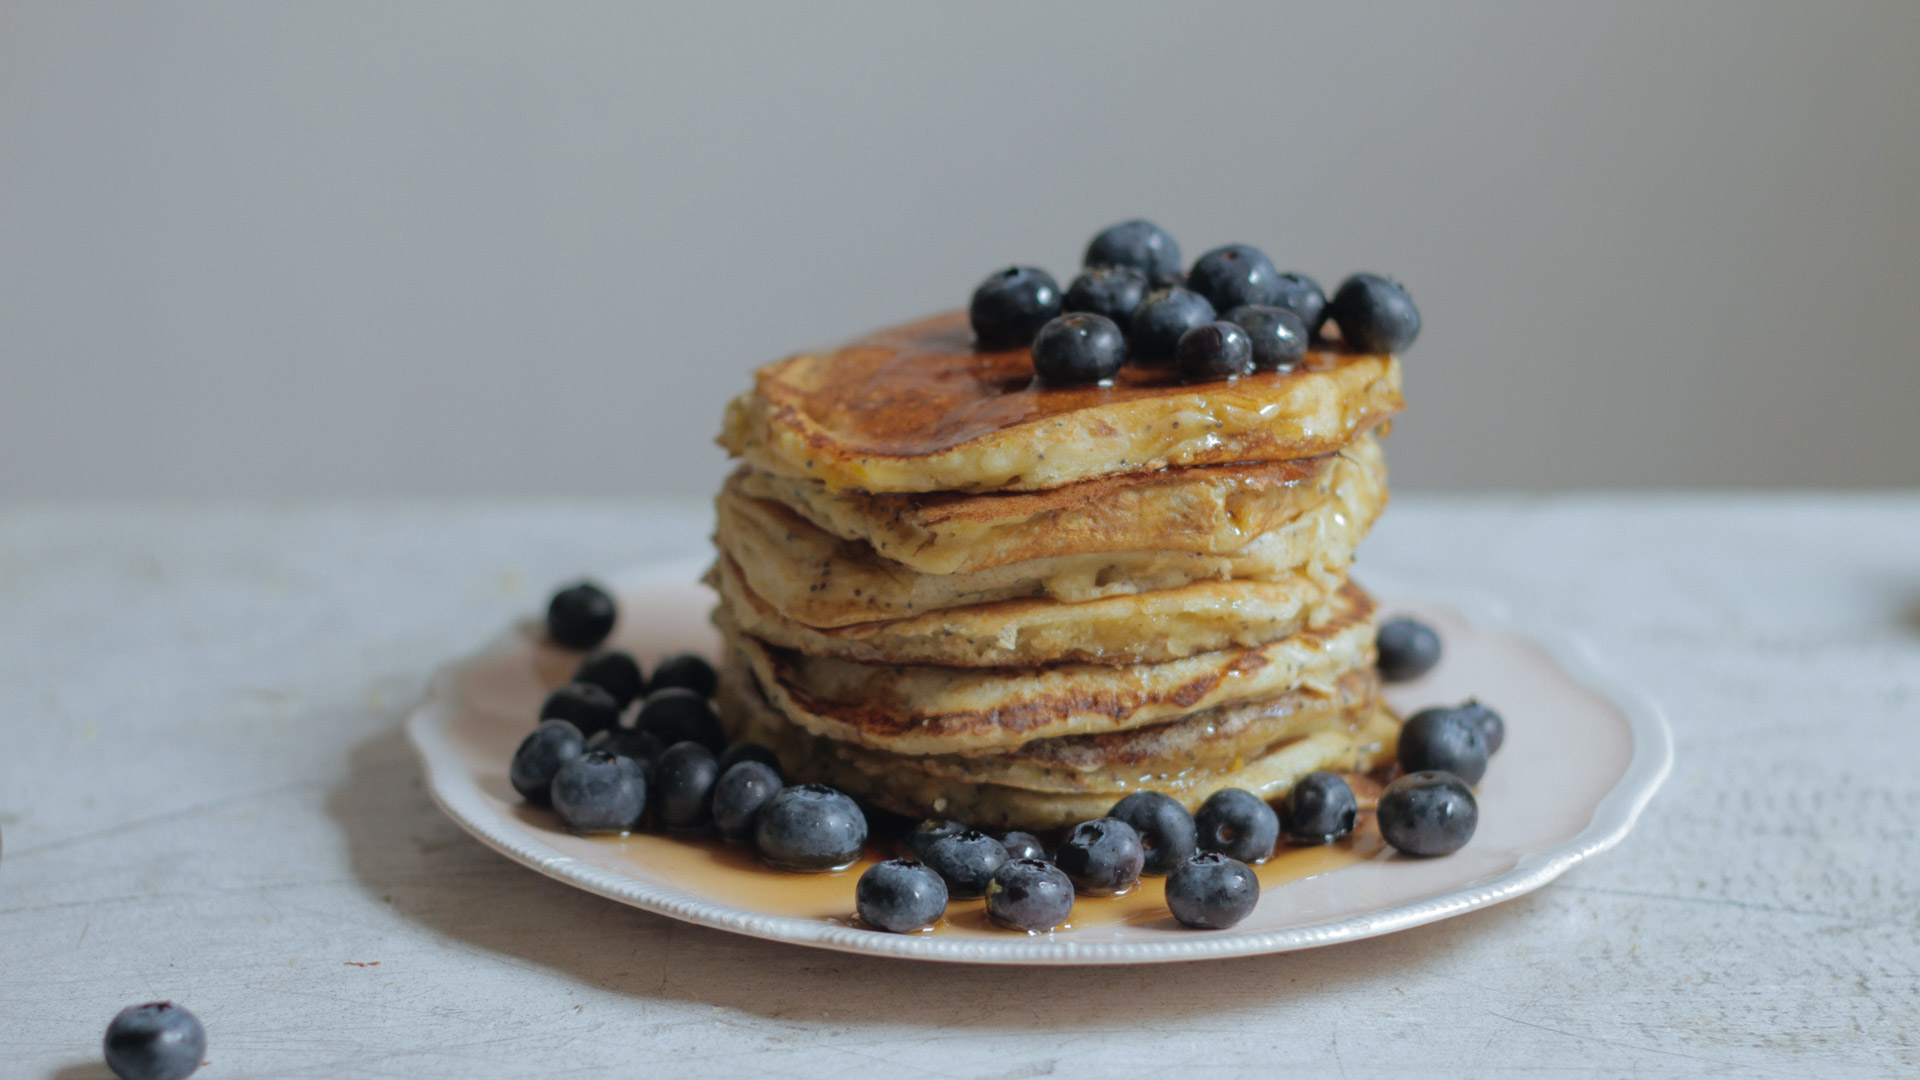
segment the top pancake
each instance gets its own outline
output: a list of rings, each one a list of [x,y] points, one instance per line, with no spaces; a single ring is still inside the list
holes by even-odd
[[[838,350],[797,355],[758,371],[754,389],[729,403],[720,442],[729,452],[771,472],[820,481],[830,488],[880,492],[1042,490],[1103,476],[1187,466],[1306,458],[1334,452],[1402,409],[1399,365],[1392,356],[1314,350],[1290,373],[1258,373],[1229,382],[1184,384],[1172,369],[1127,366],[1111,386],[1052,387],[1035,383],[1029,350],[976,351],[965,314],[956,311],[877,333]]]

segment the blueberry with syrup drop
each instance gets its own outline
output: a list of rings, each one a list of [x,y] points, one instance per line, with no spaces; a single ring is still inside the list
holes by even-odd
[[[523,739],[510,762],[509,779],[515,791],[530,803],[541,807],[550,806],[550,787],[554,777],[564,764],[586,753],[586,741],[576,726],[564,720],[549,720],[542,722]]]
[[[948,902],[948,889],[940,875],[922,863],[908,859],[892,859],[874,864],[863,873],[856,886],[856,911],[862,921],[875,929],[893,933],[911,933],[929,928],[943,916]]]
[[[1392,782],[1381,795],[1376,812],[1376,821],[1386,842],[1403,854],[1418,856],[1439,856],[1458,850],[1469,841],[1477,828],[1477,803],[1470,787],[1460,778],[1450,773],[1427,771],[1405,775]]]
[[[1382,678],[1389,682],[1407,681],[1420,677],[1433,669],[1441,659],[1442,645],[1437,632],[1424,622],[1402,615],[1381,623],[1376,635],[1377,667]]]
[[[1172,236],[1154,223],[1139,218],[1109,226],[1091,240],[1084,254],[1083,265],[1089,267],[1112,266],[1133,268],[1149,279],[1169,278],[1180,273],[1181,263],[1180,248]]]
[[[1243,305],[1228,312],[1226,319],[1246,332],[1250,342],[1254,370],[1291,371],[1304,356],[1308,341],[1307,331],[1300,317],[1290,310],[1276,306]]]
[[[1062,312],[1063,297],[1055,279],[1044,270],[1033,267],[1013,266],[990,275],[974,290],[969,307],[969,318],[980,348],[988,350],[1006,349],[1030,344],[1038,330]]]
[[[594,653],[583,660],[572,676],[571,682],[598,686],[607,692],[622,710],[643,695],[646,685],[640,665],[629,653],[614,648]]]
[[[1167,904],[1175,919],[1187,927],[1198,929],[1226,929],[1238,924],[1256,907],[1260,893],[1259,879],[1247,864],[1217,852],[1208,851],[1196,854],[1175,867],[1167,877],[1165,891]]]
[[[621,708],[615,698],[600,686],[584,683],[568,683],[553,690],[544,700],[539,711],[539,720],[566,720],[588,736],[617,727]]]
[[[936,840],[928,846],[925,863],[945,881],[949,895],[955,898],[976,898],[984,895],[989,882],[997,870],[1008,861],[1007,851],[998,840],[980,831],[970,829]]]
[[[745,843],[751,839],[756,818],[760,810],[783,786],[782,778],[774,768],[760,761],[744,760],[723,768],[713,788],[711,800],[711,816],[717,832],[728,842]]]
[[[671,829],[693,829],[703,827],[711,820],[714,789],[720,777],[718,761],[710,749],[697,741],[682,741],[669,746],[654,763],[654,804],[659,825]]]
[[[1357,820],[1358,806],[1354,792],[1345,777],[1325,770],[1308,774],[1293,785],[1283,802],[1281,820],[1287,840],[1293,844],[1314,845],[1330,843],[1352,833]]]
[[[1197,848],[1197,831],[1193,816],[1180,802],[1161,792],[1139,791],[1126,796],[1113,806],[1108,816],[1127,823],[1139,834],[1145,853],[1143,873],[1164,875],[1193,855]]]
[[[570,828],[581,833],[616,833],[631,829],[645,813],[648,786],[638,765],[631,759],[597,751],[586,753],[566,763],[554,776],[550,790],[553,808]]]
[[[1408,719],[1401,729],[1397,755],[1400,766],[1407,773],[1438,771],[1455,775],[1469,785],[1478,784],[1486,772],[1488,754],[1484,734],[1476,719],[1452,707],[1437,706],[1421,710]]]
[[[812,784],[784,788],[762,807],[755,822],[755,840],[762,857],[773,866],[798,871],[820,871],[844,868],[860,856],[868,835],[866,818],[852,798],[826,785]]]
[[[1403,351],[1413,343],[1421,328],[1421,319],[1409,295],[1399,283],[1379,275],[1360,273],[1348,278],[1338,289],[1327,306],[1327,314],[1340,330],[1342,340],[1350,351],[1364,353],[1395,353]]]
[[[1044,861],[1033,859],[1011,859],[997,871],[989,884],[986,896],[986,908],[992,921],[1006,928],[1034,933],[1049,932],[1067,920],[1073,910],[1075,889],[1073,881],[1058,867]]]
[[[1250,792],[1235,788],[1227,788],[1216,792],[1205,801],[1195,815],[1199,846],[1202,850],[1219,852],[1249,864],[1263,861],[1271,855],[1279,836],[1278,816],[1268,804]]]
[[[1252,343],[1246,331],[1232,322],[1215,321],[1193,328],[1181,336],[1176,349],[1176,363],[1184,382],[1200,382],[1234,378],[1252,373],[1254,369]]]
[[[1189,330],[1215,320],[1216,309],[1202,296],[1185,288],[1171,287],[1149,293],[1135,313],[1132,325],[1132,356],[1146,364],[1169,364],[1174,360],[1179,341]]]
[[[1259,249],[1243,244],[1230,244],[1207,252],[1195,262],[1188,275],[1188,288],[1206,297],[1218,311],[1224,311],[1244,305],[1273,305],[1282,295],[1280,276],[1271,260]]]
[[[1125,822],[1112,818],[1103,818],[1080,823],[1072,829],[1056,851],[1054,862],[1071,880],[1080,893],[1097,896],[1115,895],[1131,888],[1137,883],[1144,867],[1145,852],[1139,833]]]
[[[1043,861],[1051,861],[1047,849],[1037,836],[1028,832],[1015,830],[1002,834],[1000,842],[1010,859],[1035,859]]]
[[[585,650],[595,648],[610,635],[617,619],[617,606],[611,595],[593,582],[583,581],[559,590],[551,596],[546,621],[548,636],[555,643],[568,649]]]
[[[683,652],[666,657],[657,665],[647,688],[649,694],[672,688],[685,688],[705,697],[712,697],[717,689],[718,677],[711,663],[697,653]]]
[[[1130,327],[1134,311],[1138,308],[1149,288],[1148,278],[1138,270],[1124,266],[1096,266],[1088,269],[1073,279],[1066,290],[1063,312],[1096,314],[1109,319],[1123,331]]]
[[[650,693],[642,704],[636,720],[636,729],[653,735],[665,746],[688,740],[700,743],[716,753],[724,750],[725,740],[714,706],[708,698],[691,689],[683,687],[671,687]]]
[[[155,1002],[125,1008],[112,1019],[103,1039],[105,1063],[120,1080],[183,1080],[199,1068],[206,1052],[207,1040],[204,1026],[191,1012],[171,1002]]]
[[[1112,379],[1125,361],[1126,347],[1124,335],[1112,320],[1097,314],[1075,313],[1053,319],[1040,329],[1033,342],[1032,361],[1037,376],[1044,382],[1055,385],[1097,384]]]

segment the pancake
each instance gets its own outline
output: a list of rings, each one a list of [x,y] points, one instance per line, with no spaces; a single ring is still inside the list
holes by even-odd
[[[1332,618],[1332,599],[1344,579],[1338,571],[1306,569],[1274,581],[1202,581],[1144,593],[1125,593],[1073,604],[1046,599],[1015,599],[940,610],[906,618],[823,628],[788,619],[751,588],[739,563],[723,552],[707,579],[721,594],[731,618],[747,632],[779,646],[818,656],[871,663],[931,664],[973,668],[1072,662],[1113,665],[1162,662],[1204,652],[1265,644]]]
[[[976,352],[964,312],[953,312],[886,330],[842,348],[794,356],[758,371],[754,389],[729,403],[719,441],[729,452],[768,472],[818,481],[829,488],[872,492],[1037,491],[1105,476],[1188,466],[1309,458],[1334,452],[1402,409],[1400,367],[1392,356],[1312,349],[1294,371],[1258,373],[1229,382],[1184,385],[1172,369],[1128,365],[1110,387],[1053,387],[1035,383],[1029,349]]]
[[[1392,759],[1399,724],[1385,708],[1374,703],[1354,710],[1350,723],[1298,737],[1284,737],[1264,752],[1224,770],[1190,769],[1175,775],[1144,775],[1109,789],[1045,790],[953,778],[917,768],[912,758],[872,754],[810,733],[790,722],[760,694],[751,677],[732,666],[722,680],[720,706],[731,737],[756,742],[775,752],[789,781],[826,783],[893,812],[913,817],[951,817],[979,828],[1049,830],[1104,816],[1121,796],[1137,790],[1161,791],[1194,810],[1218,789],[1238,786],[1266,799],[1278,798],[1301,777],[1316,770],[1366,772]]]
[[[1032,667],[976,669],[902,664],[866,664],[775,647],[741,630],[724,603],[714,617],[727,644],[742,654],[770,703],[788,719],[814,734],[901,754],[996,754],[1038,739],[1105,733],[1143,727],[1221,705],[1265,699],[1296,689],[1332,695],[1344,674],[1373,664],[1373,604],[1363,591],[1349,584],[1336,593],[1334,615],[1324,624],[1260,646],[1203,653],[1168,661],[1119,666],[1079,663]]]
[[[969,494],[879,494],[833,489],[817,481],[788,477],[743,466],[729,482],[728,490],[743,497],[781,503],[825,531],[848,541],[864,542],[887,559],[926,574],[970,573],[1021,562],[1109,552],[1154,551],[1230,557],[1268,533],[1284,532],[1307,544],[1318,542],[1314,513],[1336,499],[1350,515],[1362,507],[1369,522],[1386,502],[1386,474],[1379,442],[1368,432],[1334,454],[1301,460],[1176,468],[1095,479],[1041,492]]]

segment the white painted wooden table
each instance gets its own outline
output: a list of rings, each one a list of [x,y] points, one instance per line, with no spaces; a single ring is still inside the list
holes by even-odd
[[[206,509],[0,508],[0,1077],[106,1077],[96,1049],[106,1020],[122,1005],[166,996],[197,1010],[211,1032],[207,1077],[786,1076],[950,1077],[1276,1075],[1364,1077],[1525,1075],[1834,1077],[1914,1075],[1920,1060],[1920,493],[1874,497],[1650,497],[1395,501],[1360,564],[1502,597],[1523,615],[1579,628],[1666,708],[1677,735],[1677,770],[1633,836],[1615,851],[1520,901],[1387,938],[1290,955],[1181,966],[1067,970],[972,969],[864,959],[740,939],[627,909],[534,875],[474,843],[431,807],[397,724],[436,664],[477,645],[567,577],[698,551],[706,512],[691,504],[519,503]]]

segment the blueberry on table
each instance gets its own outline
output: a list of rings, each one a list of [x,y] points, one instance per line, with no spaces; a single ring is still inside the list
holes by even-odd
[[[1009,859],[1034,859],[1042,861],[1051,861],[1045,845],[1032,833],[1017,830],[1005,833],[1000,838],[1000,842],[1007,853]]]
[[[156,1002],[125,1008],[111,1020],[103,1041],[104,1058],[111,1071],[122,1080],[182,1080],[198,1069],[204,1057],[207,1044],[204,1026],[191,1012],[170,1002]]]
[[[571,682],[598,686],[610,695],[622,710],[645,693],[646,684],[640,665],[629,653],[614,648],[592,654],[581,662],[572,677]]]
[[[1114,895],[1132,888],[1138,881],[1144,866],[1145,854],[1140,835],[1130,824],[1113,818],[1103,818],[1081,823],[1073,828],[1055,852],[1055,865],[1069,877],[1078,892],[1096,896]]]
[[[617,617],[617,606],[612,596],[595,583],[583,581],[557,591],[551,598],[547,614],[547,634],[554,643],[570,649],[589,650],[601,644],[611,633]]]
[[[931,845],[939,840],[966,831],[968,826],[960,822],[946,819],[925,819],[917,824],[903,839],[902,846],[913,859],[924,862]]]
[[[1046,933],[1064,923],[1071,914],[1074,902],[1074,883],[1065,872],[1045,861],[1033,859],[1014,859],[1004,864],[990,881],[986,895],[986,907],[990,918],[1001,926],[1030,933]]]
[[[1298,316],[1309,335],[1317,335],[1324,321],[1327,298],[1323,290],[1313,278],[1297,273],[1283,273],[1278,276],[1278,291],[1271,305],[1289,310]]]
[[[725,749],[725,740],[714,706],[706,696],[686,687],[671,687],[650,693],[642,704],[636,719],[636,729],[651,734],[667,747],[684,740],[698,742],[717,754]]]
[[[1252,344],[1247,332],[1236,324],[1225,321],[1213,321],[1191,329],[1181,336],[1176,346],[1176,363],[1184,382],[1200,382],[1234,378],[1249,374],[1254,370]]]
[[[1167,878],[1165,889],[1167,906],[1180,924],[1197,929],[1227,929],[1242,921],[1254,910],[1260,895],[1259,881],[1253,870],[1244,863],[1218,852],[1197,853],[1173,869]]]
[[[824,871],[844,868],[859,858],[869,833],[865,816],[852,798],[820,783],[784,788],[762,807],[755,823],[755,841],[764,860],[779,868],[800,871]]]
[[[1327,314],[1339,327],[1342,339],[1349,350],[1364,353],[1393,353],[1403,351],[1413,343],[1421,327],[1419,313],[1403,287],[1390,279],[1375,274],[1361,273],[1348,278],[1337,290],[1327,307]]]
[[[1148,278],[1138,270],[1123,266],[1094,266],[1072,279],[1066,291],[1063,312],[1096,314],[1111,320],[1124,331],[1131,325],[1133,314],[1149,290]]]
[[[1428,771],[1401,776],[1386,787],[1377,806],[1377,822],[1384,839],[1400,853],[1417,856],[1447,855],[1467,844],[1477,827],[1477,803],[1470,787],[1454,774]]]
[[[1091,240],[1084,254],[1083,265],[1089,267],[1111,266],[1132,268],[1150,279],[1170,277],[1179,274],[1182,260],[1179,246],[1172,236],[1160,227],[1146,220],[1134,219],[1109,226]]]
[[[511,760],[509,778],[511,785],[528,802],[538,806],[550,806],[550,785],[562,766],[586,753],[586,741],[577,727],[566,720],[548,720],[540,723],[520,744]]]
[[[1008,861],[1007,851],[998,840],[982,832],[970,829],[936,840],[928,846],[925,864],[939,875],[946,884],[949,895],[956,898],[976,898],[984,895],[989,882],[997,870]]]
[[[666,657],[657,665],[647,688],[649,694],[671,688],[686,688],[706,697],[712,697],[718,686],[717,674],[711,663],[697,653],[683,652]]]
[[[1033,267],[1013,266],[990,275],[974,290],[969,307],[969,318],[980,348],[992,350],[1011,348],[1029,344],[1038,330],[1062,312],[1063,296],[1055,279],[1044,270]]]
[[[1160,792],[1140,791],[1128,795],[1114,805],[1107,816],[1127,823],[1139,834],[1145,854],[1143,872],[1163,876],[1195,853],[1197,845],[1197,829],[1192,815],[1180,802]]]
[[[1351,786],[1343,776],[1327,771],[1315,771],[1295,782],[1283,802],[1281,820],[1286,838],[1293,844],[1314,845],[1330,843],[1351,833],[1355,827],[1358,811],[1357,800]]]
[[[1131,329],[1133,355],[1144,363],[1165,364],[1173,361],[1180,340],[1187,331],[1215,320],[1216,309],[1203,296],[1183,288],[1171,287],[1150,292],[1135,312]]]
[[[1469,785],[1477,784],[1484,777],[1488,756],[1485,738],[1479,723],[1472,717],[1450,707],[1431,707],[1419,711],[1406,721],[1400,732],[1397,758],[1401,768],[1408,773],[1431,771],[1446,772],[1458,777]]]
[[[1279,825],[1277,814],[1265,801],[1243,789],[1225,788],[1210,796],[1195,815],[1199,846],[1202,850],[1218,852],[1249,864],[1263,861],[1271,855],[1278,839]]]
[[[1231,244],[1207,252],[1198,259],[1188,273],[1187,287],[1207,298],[1217,310],[1224,311],[1244,305],[1274,305],[1281,295],[1280,275],[1271,260],[1257,248],[1242,244]]]
[[[589,752],[566,763],[554,776],[550,790],[553,808],[570,828],[581,833],[618,833],[632,829],[644,814],[647,801],[647,785],[640,767],[631,759],[602,752]]]
[[[893,859],[877,863],[863,873],[856,886],[856,910],[861,920],[875,929],[895,933],[910,933],[930,928],[945,914],[949,890],[940,875],[921,863],[907,859]]]
[[[1308,334],[1302,319],[1291,310],[1277,306],[1242,305],[1227,312],[1226,319],[1246,332],[1252,348],[1254,370],[1277,371],[1291,371],[1303,357],[1308,343]]]
[[[694,741],[683,741],[670,746],[655,760],[652,794],[657,821],[662,827],[681,830],[701,828],[710,823],[714,790],[720,775],[717,758],[706,746]]]
[[[615,698],[600,686],[584,683],[568,683],[553,690],[542,703],[538,714],[541,721],[558,719],[568,721],[587,736],[617,727],[621,708]]]
[[[723,772],[733,765],[743,761],[757,761],[768,766],[777,772],[782,768],[778,758],[770,749],[758,744],[744,741],[729,744],[719,758]]]
[[[1053,319],[1040,329],[1033,341],[1032,360],[1036,374],[1045,382],[1057,385],[1095,384],[1110,380],[1118,373],[1126,357],[1125,337],[1113,320],[1097,314],[1075,313]]]
[[[1438,633],[1423,622],[1407,617],[1396,617],[1381,624],[1376,636],[1377,666],[1382,678],[1389,682],[1407,681],[1420,677],[1433,669],[1441,659],[1442,647]]]
[[[1489,758],[1499,751],[1504,742],[1504,721],[1500,714],[1475,699],[1471,699],[1456,708],[1456,712],[1464,716],[1480,728],[1486,747],[1486,752]]]
[[[782,778],[776,770],[763,762],[748,760],[737,762],[723,769],[713,786],[711,800],[711,816],[717,832],[729,842],[742,843],[750,841],[758,812],[783,786]]]

